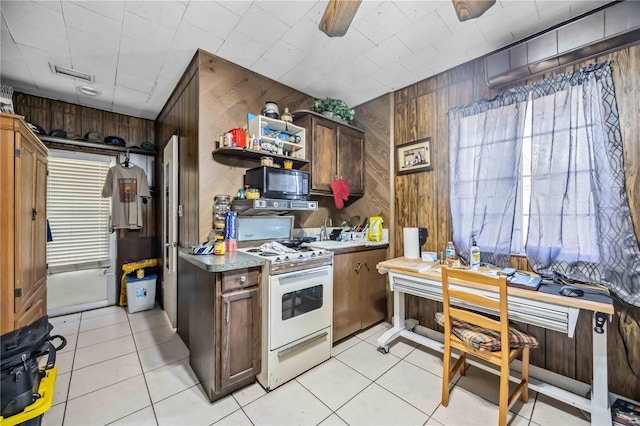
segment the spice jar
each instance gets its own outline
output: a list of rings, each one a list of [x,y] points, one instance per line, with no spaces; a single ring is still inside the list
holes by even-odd
[[[246,199],[256,199],[260,198],[260,192],[258,189],[254,188],[250,188],[246,190]]]
[[[231,196],[227,195],[216,195],[214,198],[213,221],[213,227],[215,230],[216,236],[222,236],[224,239],[225,229],[225,221],[226,213],[231,210]]]
[[[264,157],[261,157],[261,166],[273,166],[273,157],[266,156],[262,156]]]

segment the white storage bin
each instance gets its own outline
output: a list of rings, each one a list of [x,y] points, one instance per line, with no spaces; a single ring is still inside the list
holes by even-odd
[[[133,313],[141,311],[153,309],[155,305],[156,281],[157,277],[156,274],[152,274],[139,279],[134,276],[127,276],[125,280],[127,292],[127,307],[128,313]]]

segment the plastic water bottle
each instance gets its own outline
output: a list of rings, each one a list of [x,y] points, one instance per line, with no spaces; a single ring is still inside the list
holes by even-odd
[[[448,241],[445,252],[446,258],[446,265],[450,267],[453,266],[455,259],[456,254],[455,252],[455,248],[452,241]]]
[[[478,270],[480,263],[480,259],[481,255],[479,247],[478,247],[474,236],[472,240],[472,245],[470,249],[470,266],[472,270]]]

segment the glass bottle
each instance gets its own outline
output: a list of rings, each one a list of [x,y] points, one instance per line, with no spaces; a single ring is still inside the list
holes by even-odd
[[[455,259],[456,255],[455,248],[452,241],[449,241],[447,244],[445,253],[446,257],[446,261],[445,262],[448,267],[452,267],[454,264]]]

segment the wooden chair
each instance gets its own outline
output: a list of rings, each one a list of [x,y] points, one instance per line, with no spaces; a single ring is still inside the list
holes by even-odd
[[[528,402],[528,381],[529,349],[538,345],[536,338],[509,326],[508,317],[507,288],[506,276],[492,277],[471,271],[442,268],[442,281],[444,312],[436,314],[437,322],[444,327],[444,349],[442,400],[442,405],[446,407],[449,401],[449,383],[458,371],[464,376],[466,365],[466,353],[500,366],[499,425],[505,425],[508,411],[519,395],[522,402]],[[522,353],[522,379],[512,394],[508,395],[510,363]],[[452,298],[458,306],[462,302],[471,310],[475,306],[485,310],[489,309],[500,315],[498,321],[481,314],[451,306]],[[462,354],[454,366],[450,368],[451,348],[457,348]],[[476,290],[488,290],[496,293],[498,300],[483,296]],[[449,279],[455,280],[453,289]]]

